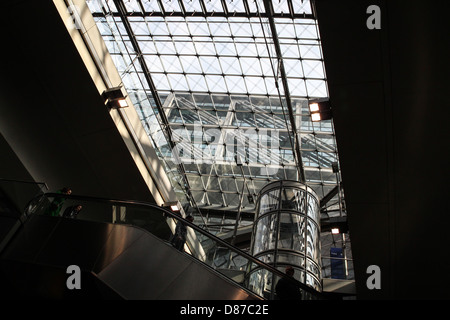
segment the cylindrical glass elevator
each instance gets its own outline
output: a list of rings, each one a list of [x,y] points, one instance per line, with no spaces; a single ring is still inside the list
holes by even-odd
[[[255,219],[253,229],[251,249],[252,255],[284,272],[286,267],[291,266],[295,269],[294,278],[320,292],[322,290],[321,277],[320,232],[320,212],[318,197],[312,189],[297,181],[283,181],[271,182],[261,190],[257,201]],[[254,288],[258,288],[262,296],[272,295],[277,281],[274,276],[261,269],[250,267],[248,278],[249,284]]]

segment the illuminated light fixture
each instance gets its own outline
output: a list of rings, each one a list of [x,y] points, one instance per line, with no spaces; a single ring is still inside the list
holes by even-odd
[[[335,227],[336,228],[331,228],[331,233],[334,234],[339,234],[340,232],[339,228]]]
[[[320,121],[321,120],[321,116],[319,112],[315,113],[312,113],[311,116],[311,120],[314,122]]]
[[[103,97],[107,106],[111,109],[125,108],[129,106],[126,97],[127,96],[123,94],[122,87],[114,87],[106,90],[102,93],[102,97]]]
[[[331,107],[331,105],[329,101],[318,101],[316,100],[309,103],[309,107],[311,115],[311,119],[314,123],[315,122],[323,120],[328,120],[332,118]]]
[[[311,114],[312,113],[317,112],[319,111],[319,107],[318,103],[311,103],[309,106]]]
[[[169,209],[173,212],[177,213],[180,212],[181,208],[179,201],[170,201],[172,202],[167,202],[162,205],[164,208],[168,208]]]
[[[120,107],[123,108],[128,107],[128,103],[127,103],[126,99],[119,99],[118,102]]]

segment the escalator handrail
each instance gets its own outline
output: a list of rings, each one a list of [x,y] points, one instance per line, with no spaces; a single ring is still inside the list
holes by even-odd
[[[35,199],[43,197],[52,198],[61,198],[105,203],[117,205],[128,205],[150,207],[163,212],[166,216],[177,220],[178,221],[182,220],[185,225],[190,227],[198,232],[215,241],[235,252],[264,269],[266,269],[281,278],[285,278],[294,283],[301,289],[314,295],[320,298],[321,293],[309,287],[303,283],[293,278],[286,275],[286,274],[270,265],[265,263],[249,254],[232,245],[194,224],[186,220],[178,214],[176,214],[169,210],[155,204],[143,201],[129,200],[111,199],[98,197],[75,195],[68,195],[57,193],[45,193],[35,197]]]

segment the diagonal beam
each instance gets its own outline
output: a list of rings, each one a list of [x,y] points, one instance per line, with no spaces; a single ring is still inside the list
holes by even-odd
[[[328,194],[323,197],[320,201],[320,209],[323,209],[330,200],[337,194],[338,194],[340,186],[338,185],[337,185],[331,190],[330,190]]]
[[[161,101],[155,85],[150,75],[150,72],[147,65],[137,40],[133,32],[127,17],[127,12],[123,1],[119,0],[114,0],[114,3],[117,9],[130,41],[136,53],[138,60],[143,71],[144,76],[150,88],[158,111],[162,127],[163,134],[166,134],[168,142],[172,150],[176,150],[172,132],[170,128],[168,119],[164,111],[162,102]],[[178,167],[182,176],[186,191],[188,196],[196,208],[203,220],[203,218],[200,211],[197,206],[194,198],[192,195],[190,186],[183,165],[179,162]]]
[[[303,166],[301,154],[297,128],[296,127],[295,116],[293,110],[287,78],[286,72],[284,67],[283,58],[279,41],[275,23],[274,18],[274,12],[271,0],[264,0],[264,4],[271,31],[273,42],[277,56],[277,58],[279,65],[279,69],[282,82],[284,89],[285,98],[288,109],[291,126],[293,132],[294,140],[294,146],[293,146],[297,159],[297,163],[300,175],[300,182],[304,183],[306,179]]]

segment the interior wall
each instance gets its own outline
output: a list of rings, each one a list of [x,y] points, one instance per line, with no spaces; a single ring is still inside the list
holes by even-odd
[[[26,169],[35,180],[47,183],[51,191],[55,191],[65,186],[70,186],[75,194],[83,194],[95,196],[144,200],[153,202],[153,197],[138,170],[95,86],[67,31],[61,18],[52,2],[22,1],[6,5],[9,12],[20,12],[20,18],[16,15],[5,15],[1,22],[3,29],[9,31],[4,33],[4,66],[0,78],[0,132]],[[8,178],[18,178],[11,171]],[[4,164],[5,170],[8,171],[8,165]]]
[[[449,48],[445,40],[448,28],[448,18],[441,3],[417,1],[381,0],[341,1],[317,0],[316,4],[336,133],[345,192],[356,277],[358,297],[362,299],[387,298],[450,298],[450,280],[446,275],[450,262],[446,249],[448,241],[444,227],[450,222],[447,185],[449,171],[444,159],[449,139],[448,122],[450,100],[446,92],[448,85],[448,65]],[[370,290],[365,283],[370,275],[366,269],[371,265],[380,266],[381,288]],[[373,12],[367,13],[367,9],[371,4],[380,7],[381,29],[368,29],[366,23]]]

